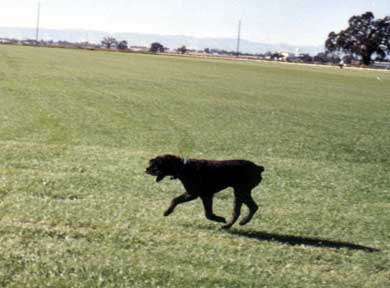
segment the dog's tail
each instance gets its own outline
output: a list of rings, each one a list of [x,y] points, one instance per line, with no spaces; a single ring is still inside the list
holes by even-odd
[[[251,181],[252,188],[257,186],[262,180],[262,172],[265,170],[263,166],[255,164],[253,165],[256,165],[252,168],[256,168],[253,170],[253,174],[251,173],[252,176],[251,179],[250,183]]]

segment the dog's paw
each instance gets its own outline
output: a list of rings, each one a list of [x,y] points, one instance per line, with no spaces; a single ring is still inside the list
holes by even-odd
[[[226,223],[227,222],[225,218],[223,217],[218,217],[217,222],[224,223]]]
[[[251,219],[244,219],[240,221],[239,224],[240,225],[242,226],[247,224],[250,220]]]
[[[169,209],[165,211],[163,215],[164,217],[165,215],[165,217],[170,215],[173,211],[174,210]]]
[[[226,224],[222,226],[221,227],[222,230],[227,230],[231,228],[232,224]]]

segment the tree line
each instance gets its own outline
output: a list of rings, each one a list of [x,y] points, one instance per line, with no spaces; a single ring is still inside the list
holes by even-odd
[[[107,36],[109,37],[104,37],[102,41],[101,42],[102,47],[107,49],[116,48],[120,50],[124,50],[130,48],[128,47],[128,43],[126,40],[118,41],[113,37]],[[156,42],[152,42],[150,46],[149,51],[155,53],[160,52],[164,52],[168,49],[161,44],[162,43]],[[185,45],[182,46],[176,49],[176,51],[182,54],[184,54],[188,51]]]
[[[325,42],[325,52],[322,52],[313,57],[307,54],[299,56],[303,62],[322,62],[333,63],[336,61],[342,61],[348,63],[354,60],[366,65],[370,65],[373,60],[382,61],[390,57],[390,16],[376,19],[372,12],[366,12],[360,15],[355,15],[350,18],[348,22],[348,27],[338,32],[330,32]],[[109,49],[115,45],[119,49],[127,49],[127,42],[123,41],[117,42],[113,37],[105,37],[102,42],[103,46]],[[149,51],[154,53],[163,52],[167,49],[161,43],[155,42],[150,45]],[[227,55],[234,54],[237,52],[214,49],[215,53]],[[185,54],[188,50],[184,45],[176,50],[178,53]],[[277,53],[273,53],[270,59],[280,59]],[[205,53],[211,53],[209,47],[204,50]],[[251,56],[259,54],[248,54]],[[219,53],[219,51],[224,51],[224,53]]]

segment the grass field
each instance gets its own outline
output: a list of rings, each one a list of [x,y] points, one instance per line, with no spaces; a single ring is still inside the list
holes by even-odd
[[[0,287],[390,287],[390,73],[263,63],[211,60],[58,49],[0,46]],[[217,159],[245,158],[265,166],[264,181],[252,194],[261,208],[247,227],[236,226],[230,231],[221,231],[218,224],[205,220],[200,200],[178,207],[172,216],[164,218],[162,214],[172,198],[183,191],[179,182],[165,180],[159,184],[143,173],[149,159],[161,153],[173,153],[187,157]],[[229,217],[232,207],[232,192],[228,191],[217,196],[215,207],[217,214]]]

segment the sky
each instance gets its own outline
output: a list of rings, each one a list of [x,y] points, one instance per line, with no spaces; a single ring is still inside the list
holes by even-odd
[[[109,32],[126,32],[220,38],[233,38],[237,37],[238,22],[241,18],[242,24],[241,36],[245,39],[257,42],[268,43],[286,43],[296,45],[322,45],[330,31],[339,31],[347,26],[348,19],[353,15],[361,14],[367,11],[372,11],[376,17],[390,16],[390,0],[249,0],[166,0],[162,1],[152,0],[75,0],[0,0],[0,27],[36,27],[38,1],[41,3],[40,27],[58,29],[76,29],[95,30]]]

